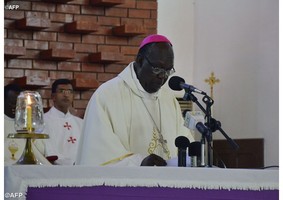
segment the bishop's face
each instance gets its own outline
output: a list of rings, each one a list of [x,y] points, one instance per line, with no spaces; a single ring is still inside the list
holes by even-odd
[[[173,64],[174,66],[174,55],[173,50],[170,44],[166,43],[157,43],[149,48],[148,52],[139,59],[135,64],[135,69],[137,77],[144,90],[150,93],[154,93],[158,91],[162,87],[169,77],[174,71]]]

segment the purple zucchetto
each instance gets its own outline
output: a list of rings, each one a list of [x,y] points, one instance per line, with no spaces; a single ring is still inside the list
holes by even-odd
[[[162,42],[169,43],[172,47],[172,44],[169,39],[162,35],[154,34],[152,35],[150,35],[145,38],[141,43],[139,49],[140,49],[144,46],[151,43]]]

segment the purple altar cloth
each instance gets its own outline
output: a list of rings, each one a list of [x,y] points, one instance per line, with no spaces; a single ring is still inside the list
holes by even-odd
[[[100,186],[94,186],[92,187],[51,187],[37,188],[29,187],[27,193],[27,200],[73,200],[162,200],[166,199],[183,200],[253,200],[279,200],[279,190],[263,190],[259,191],[251,190],[218,190],[204,189],[206,190],[198,189],[179,188],[157,187],[122,187]]]

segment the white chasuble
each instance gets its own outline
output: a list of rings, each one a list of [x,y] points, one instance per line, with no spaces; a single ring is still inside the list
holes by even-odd
[[[136,157],[140,160],[134,164],[140,165],[141,159],[152,153],[159,155],[166,160],[171,157],[177,156],[177,149],[175,146],[175,138],[180,135],[187,136],[190,141],[194,141],[193,137],[190,132],[183,124],[184,124],[179,104],[174,95],[168,89],[163,87],[156,94],[149,94],[142,91],[141,86],[136,84],[137,79],[133,67],[133,62],[115,78],[101,85],[92,96],[86,109],[84,120],[84,125],[76,164],[91,165],[99,165],[112,164],[119,161]]]

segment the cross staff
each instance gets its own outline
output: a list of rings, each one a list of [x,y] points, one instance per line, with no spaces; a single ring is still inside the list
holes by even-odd
[[[210,85],[210,89],[211,93],[210,95],[213,100],[213,88],[214,84],[218,83],[219,82],[221,81],[218,79],[216,79],[215,75],[214,77],[214,72],[211,72],[211,74],[209,78],[204,80],[206,81],[204,82],[206,82]]]

